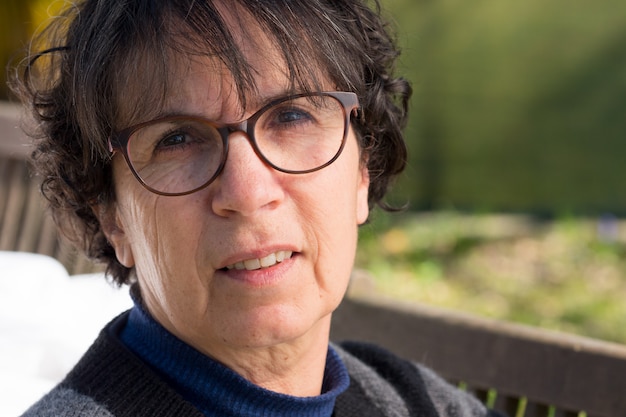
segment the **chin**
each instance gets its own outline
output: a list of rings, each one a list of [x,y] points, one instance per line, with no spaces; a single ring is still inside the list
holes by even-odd
[[[266,307],[256,312],[252,317],[242,318],[238,322],[238,328],[230,327],[230,337],[225,338],[233,345],[238,345],[242,347],[256,347],[260,348],[295,342],[299,340],[314,340],[327,339],[329,334],[331,309],[324,312],[315,314],[311,311],[304,311],[296,306],[291,306],[290,308],[280,307]]]

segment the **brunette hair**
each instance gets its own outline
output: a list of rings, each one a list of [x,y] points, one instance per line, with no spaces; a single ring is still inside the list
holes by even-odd
[[[115,201],[107,138],[162,101],[168,88],[168,66],[174,54],[211,57],[220,61],[233,77],[242,104],[255,88],[253,72],[212,0],[82,0],[74,4],[58,17],[32,42],[30,55],[16,70],[10,86],[31,110],[37,122],[37,132],[31,132],[36,146],[32,156],[33,167],[42,180],[42,189],[60,232],[91,258],[105,263],[109,275],[119,284],[128,283],[132,271],[119,263],[94,212],[96,207],[106,207]],[[405,168],[406,148],[402,132],[405,125],[411,88],[407,81],[394,75],[394,66],[399,53],[395,40],[376,0],[371,7],[363,0],[235,0],[228,4],[252,17],[282,54],[294,90],[313,91],[320,86],[320,72],[339,90],[356,92],[361,104],[363,116],[352,120],[370,172],[369,205],[387,208],[383,200],[391,181]],[[150,93],[145,101],[143,93]]]

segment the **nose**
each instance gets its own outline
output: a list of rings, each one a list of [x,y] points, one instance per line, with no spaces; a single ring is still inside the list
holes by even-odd
[[[280,179],[286,175],[275,170],[264,162],[256,153],[246,134],[242,131],[237,129],[229,133],[227,160],[221,173],[213,185],[215,192],[212,197],[212,209],[218,216],[229,217],[234,215],[251,216],[261,210],[272,209],[276,207],[284,197],[284,192]]]

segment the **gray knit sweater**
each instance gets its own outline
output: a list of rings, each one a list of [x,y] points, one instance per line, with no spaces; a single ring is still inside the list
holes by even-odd
[[[118,336],[127,319],[126,312],[106,326],[89,350],[63,381],[25,413],[23,417],[72,417],[76,416],[103,417],[160,417],[203,417],[201,413],[179,395],[121,343]],[[403,360],[380,348],[362,343],[343,343],[333,346],[343,361],[350,376],[350,387],[336,399],[333,416],[384,417],[463,417],[496,416],[474,398],[448,384],[430,370]]]

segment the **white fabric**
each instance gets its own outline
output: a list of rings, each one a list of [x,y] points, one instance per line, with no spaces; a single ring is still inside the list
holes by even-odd
[[[0,390],[3,394],[3,399],[0,403],[0,416],[17,416],[60,381],[90,345],[104,325],[119,313],[131,307],[132,303],[126,287],[119,289],[106,281],[102,273],[70,277],[62,264],[50,257],[27,253],[0,251]]]

